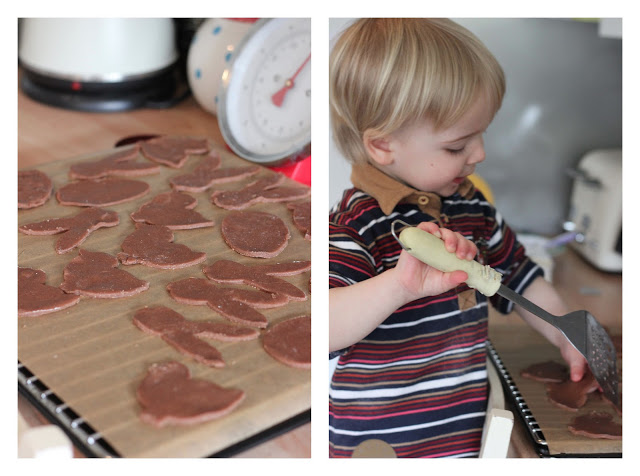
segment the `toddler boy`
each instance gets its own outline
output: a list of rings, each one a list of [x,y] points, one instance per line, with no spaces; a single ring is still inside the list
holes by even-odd
[[[448,19],[361,19],[345,30],[332,51],[330,63],[330,94],[333,135],[338,148],[352,164],[352,184],[330,213],[330,336],[330,353],[340,356],[330,387],[330,457],[349,457],[356,446],[369,439],[380,439],[392,446],[399,457],[469,457],[478,455],[487,402],[486,352],[488,299],[464,284],[466,272],[441,273],[405,253],[391,233],[392,222],[399,219],[442,238],[448,250],[463,259],[477,259],[502,273],[504,284],[557,316],[567,313],[566,307],[551,285],[542,278],[542,269],[528,258],[512,230],[468,178],[485,158],[483,135],[500,107],[505,90],[504,73],[495,58],[473,34]],[[581,380],[587,363],[559,331],[521,308],[514,308],[525,320],[558,347],[569,366],[572,380]],[[513,304],[497,295],[490,302],[500,313],[511,313]]]

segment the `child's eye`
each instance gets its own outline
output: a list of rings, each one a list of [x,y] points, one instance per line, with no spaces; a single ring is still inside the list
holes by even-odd
[[[465,149],[464,145],[463,147],[459,148],[447,148],[446,151],[451,154],[453,155],[457,155],[462,153]]]

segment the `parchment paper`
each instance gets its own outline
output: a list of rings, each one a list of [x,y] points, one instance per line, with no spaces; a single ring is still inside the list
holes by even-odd
[[[285,203],[259,204],[249,209],[272,213],[283,219],[292,234],[289,244],[280,255],[269,260],[243,257],[229,248],[220,236],[220,222],[228,212],[213,205],[208,198],[214,189],[234,189],[272,171],[265,168],[258,175],[235,182],[218,185],[206,192],[189,194],[198,200],[196,210],[217,223],[213,228],[174,231],[174,241],[207,253],[205,263],[178,270],[160,270],[139,265],[119,267],[151,283],[149,290],[133,297],[120,299],[95,299],[83,297],[77,306],[43,316],[18,319],[18,358],[22,363],[101,435],[122,457],[201,457],[210,455],[286,420],[310,408],[310,371],[287,367],[271,358],[262,348],[260,339],[237,343],[209,342],[220,350],[227,364],[225,369],[210,368],[179,353],[158,337],[145,334],[132,324],[133,312],[144,306],[166,305],[192,320],[225,320],[206,306],[194,306],[177,303],[166,292],[167,283],[192,276],[203,277],[202,268],[218,259],[231,259],[247,264],[310,259],[310,243],[294,225]],[[138,420],[140,408],[135,397],[136,389],[151,363],[177,359],[189,368],[194,378],[206,379],[223,386],[236,387],[246,391],[246,399],[235,411],[219,420],[194,426],[157,429]],[[135,228],[129,215],[157,194],[171,190],[167,178],[190,172],[198,165],[200,156],[193,155],[181,170],[163,167],[160,174],[134,178],[151,184],[151,193],[132,202],[104,207],[120,214],[120,225],[95,231],[81,247],[116,255],[122,242]],[[29,236],[16,231],[18,235],[18,265],[45,270],[48,284],[59,286],[64,266],[77,255],[77,250],[61,255],[55,254],[54,245],[59,236]],[[43,207],[18,212],[18,225],[76,214],[83,208],[59,205],[54,195]],[[54,181],[55,190],[71,180],[67,176],[70,164],[85,160],[97,160],[114,150],[38,166]],[[292,302],[281,308],[261,310],[271,324],[287,318],[311,313],[310,298],[303,302]],[[222,167],[251,164],[212,143],[222,156]],[[309,294],[310,271],[300,275],[284,278]]]

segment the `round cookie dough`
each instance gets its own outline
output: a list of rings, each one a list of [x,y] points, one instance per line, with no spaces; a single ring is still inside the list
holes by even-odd
[[[263,337],[263,346],[266,352],[281,363],[293,367],[307,369],[311,368],[311,320],[310,316],[301,316],[282,321],[274,325],[265,331]]]
[[[282,219],[271,213],[250,211],[235,211],[228,214],[221,223],[221,233],[226,243],[239,254],[250,257],[269,258],[277,256],[284,250],[290,237],[289,231]]]
[[[618,440],[622,438],[622,424],[613,421],[613,415],[606,412],[591,411],[587,414],[576,416],[569,425],[569,431],[574,434],[584,436],[591,438],[614,439]]]
[[[43,205],[51,196],[53,189],[53,184],[50,178],[44,173],[38,170],[18,171],[18,209],[28,209],[37,207]]]

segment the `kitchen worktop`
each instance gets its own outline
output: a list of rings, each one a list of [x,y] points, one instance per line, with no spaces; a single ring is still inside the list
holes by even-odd
[[[113,148],[118,141],[124,138],[134,136],[163,134],[201,136],[220,144],[224,142],[215,117],[201,108],[191,96],[169,109],[142,109],[124,112],[106,113],[92,113],[67,110],[51,107],[34,101],[18,91],[18,169],[29,168],[55,161],[93,153]],[[310,457],[310,422],[237,454],[240,457]],[[23,396],[18,397],[18,410],[30,426],[48,424],[46,420]],[[79,450],[74,450],[75,457],[83,457]]]
[[[622,274],[612,274],[599,271],[589,264],[571,249],[567,249],[554,258],[553,284],[567,304],[570,310],[587,310],[606,328],[617,334],[622,332]],[[492,310],[489,317],[489,337],[497,339],[501,336],[506,336],[513,341],[517,340],[518,331],[527,332],[529,328],[516,313],[504,316]],[[516,458],[534,458],[538,456],[524,426],[515,413],[515,408],[506,408],[514,413],[514,425],[507,457]]]

